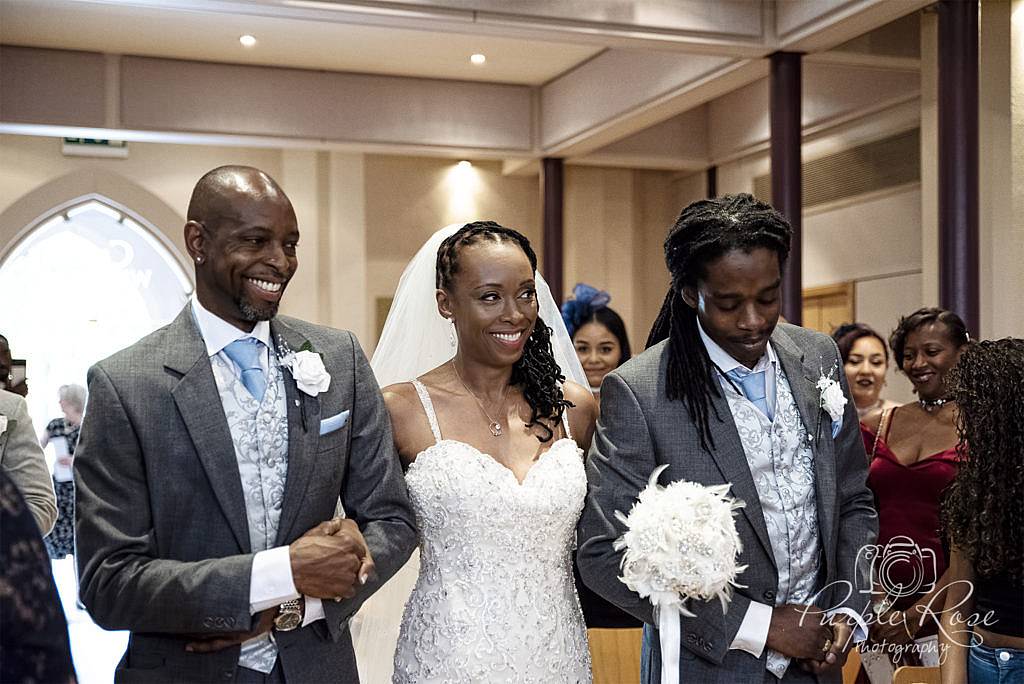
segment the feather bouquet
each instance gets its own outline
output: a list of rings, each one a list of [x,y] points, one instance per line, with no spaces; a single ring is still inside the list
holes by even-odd
[[[662,655],[662,684],[677,684],[679,676],[680,614],[695,617],[686,607],[690,599],[709,601],[717,596],[725,613],[733,587],[744,587],[735,580],[747,567],[736,565],[742,546],[733,518],[734,512],[746,504],[728,495],[730,485],[706,486],[680,480],[663,487],[656,482],[667,465],[662,465],[653,472],[648,485],[639,495],[628,515],[615,511],[628,530],[614,544],[615,550],[623,550],[620,580],[632,591],[652,602],[659,630]]]

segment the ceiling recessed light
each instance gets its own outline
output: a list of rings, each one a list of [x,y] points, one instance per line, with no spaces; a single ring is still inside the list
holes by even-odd
[[[246,34],[239,37],[239,41],[242,46],[249,48],[255,46],[257,41],[255,37],[249,34]]]
[[[464,169],[469,168],[473,165],[470,161],[466,160],[462,160],[458,162],[457,166]]]
[[[486,56],[481,53],[476,53],[470,56],[470,61],[475,65],[483,65],[486,61]]]

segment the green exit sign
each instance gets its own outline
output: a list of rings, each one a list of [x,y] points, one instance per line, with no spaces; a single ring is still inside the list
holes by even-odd
[[[62,151],[65,156],[72,156],[127,158],[128,154],[127,142],[118,140],[64,137],[63,140]]]

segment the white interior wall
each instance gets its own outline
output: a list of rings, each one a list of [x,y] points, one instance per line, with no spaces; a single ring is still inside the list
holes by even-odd
[[[979,171],[979,274],[981,297],[980,336],[987,339],[1024,334],[1024,214],[1014,212],[1014,193],[1020,193],[1020,167],[1014,168],[1014,155],[1019,165],[1021,152],[1021,111],[1024,105],[1020,98],[1020,89],[1024,79],[1024,46],[1021,42],[1020,28],[1024,23],[1024,11],[1019,4],[1015,11],[1008,2],[987,2],[982,4],[979,67],[979,144],[981,161]],[[1013,39],[1014,24],[1012,10],[1016,12],[1017,37]]]
[[[881,277],[920,270],[921,258],[920,229],[920,190],[916,185],[895,192],[834,207],[805,210],[803,220],[803,287],[814,287],[847,281]]]
[[[886,339],[900,317],[921,307],[921,250],[920,189],[916,185],[846,205],[804,212],[803,273],[805,288],[847,281],[855,282],[855,320],[869,324]],[[891,362],[884,396],[902,403],[913,399],[910,384],[904,375],[895,373],[895,365]]]
[[[472,167],[460,167],[456,159],[367,155],[365,162],[365,205],[367,229],[366,244],[367,265],[365,298],[367,310],[372,322],[363,341],[369,352],[377,341],[376,308],[378,298],[392,298],[404,267],[428,238],[437,230],[447,225],[475,220],[493,220],[519,231],[529,238],[538,255],[542,259],[539,188],[537,177],[527,176],[502,176],[499,162],[473,162]]]
[[[0,135],[0,212],[31,190],[65,174],[82,169],[100,169],[114,172],[145,188],[176,209],[184,217],[190,195],[196,181],[204,172],[223,164],[233,163],[253,165],[266,171],[275,178],[282,176],[281,150],[238,147],[175,145],[151,143],[130,143],[128,159],[68,157],[61,154],[61,139],[29,136]]]
[[[898,321],[899,317],[915,310],[921,306],[920,295],[922,277],[920,273],[910,273],[903,275],[894,275],[857,281],[855,286],[856,312],[857,320],[871,326],[887,340]],[[905,375],[897,372],[895,361],[891,357],[883,396],[899,403],[905,403],[914,400],[913,388]]]

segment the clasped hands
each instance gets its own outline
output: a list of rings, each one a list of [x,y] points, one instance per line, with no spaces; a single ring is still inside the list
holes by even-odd
[[[853,627],[845,616],[839,615],[828,618],[823,610],[814,606],[790,604],[774,607],[766,647],[798,661],[804,669],[817,675],[844,664],[852,642]]]
[[[358,587],[366,583],[375,570],[374,561],[364,538],[355,522],[347,518],[333,518],[310,529],[288,547],[293,581],[297,591],[303,596],[340,601],[355,596]],[[258,621],[252,630],[198,637],[186,645],[186,651],[197,653],[209,653],[242,643],[271,630],[278,609],[274,607],[260,612]]]
[[[354,597],[358,587],[366,583],[376,568],[367,545],[355,522],[347,518],[334,518],[314,527],[290,545],[290,557],[293,580],[297,591],[304,596],[325,599],[341,600]]]

